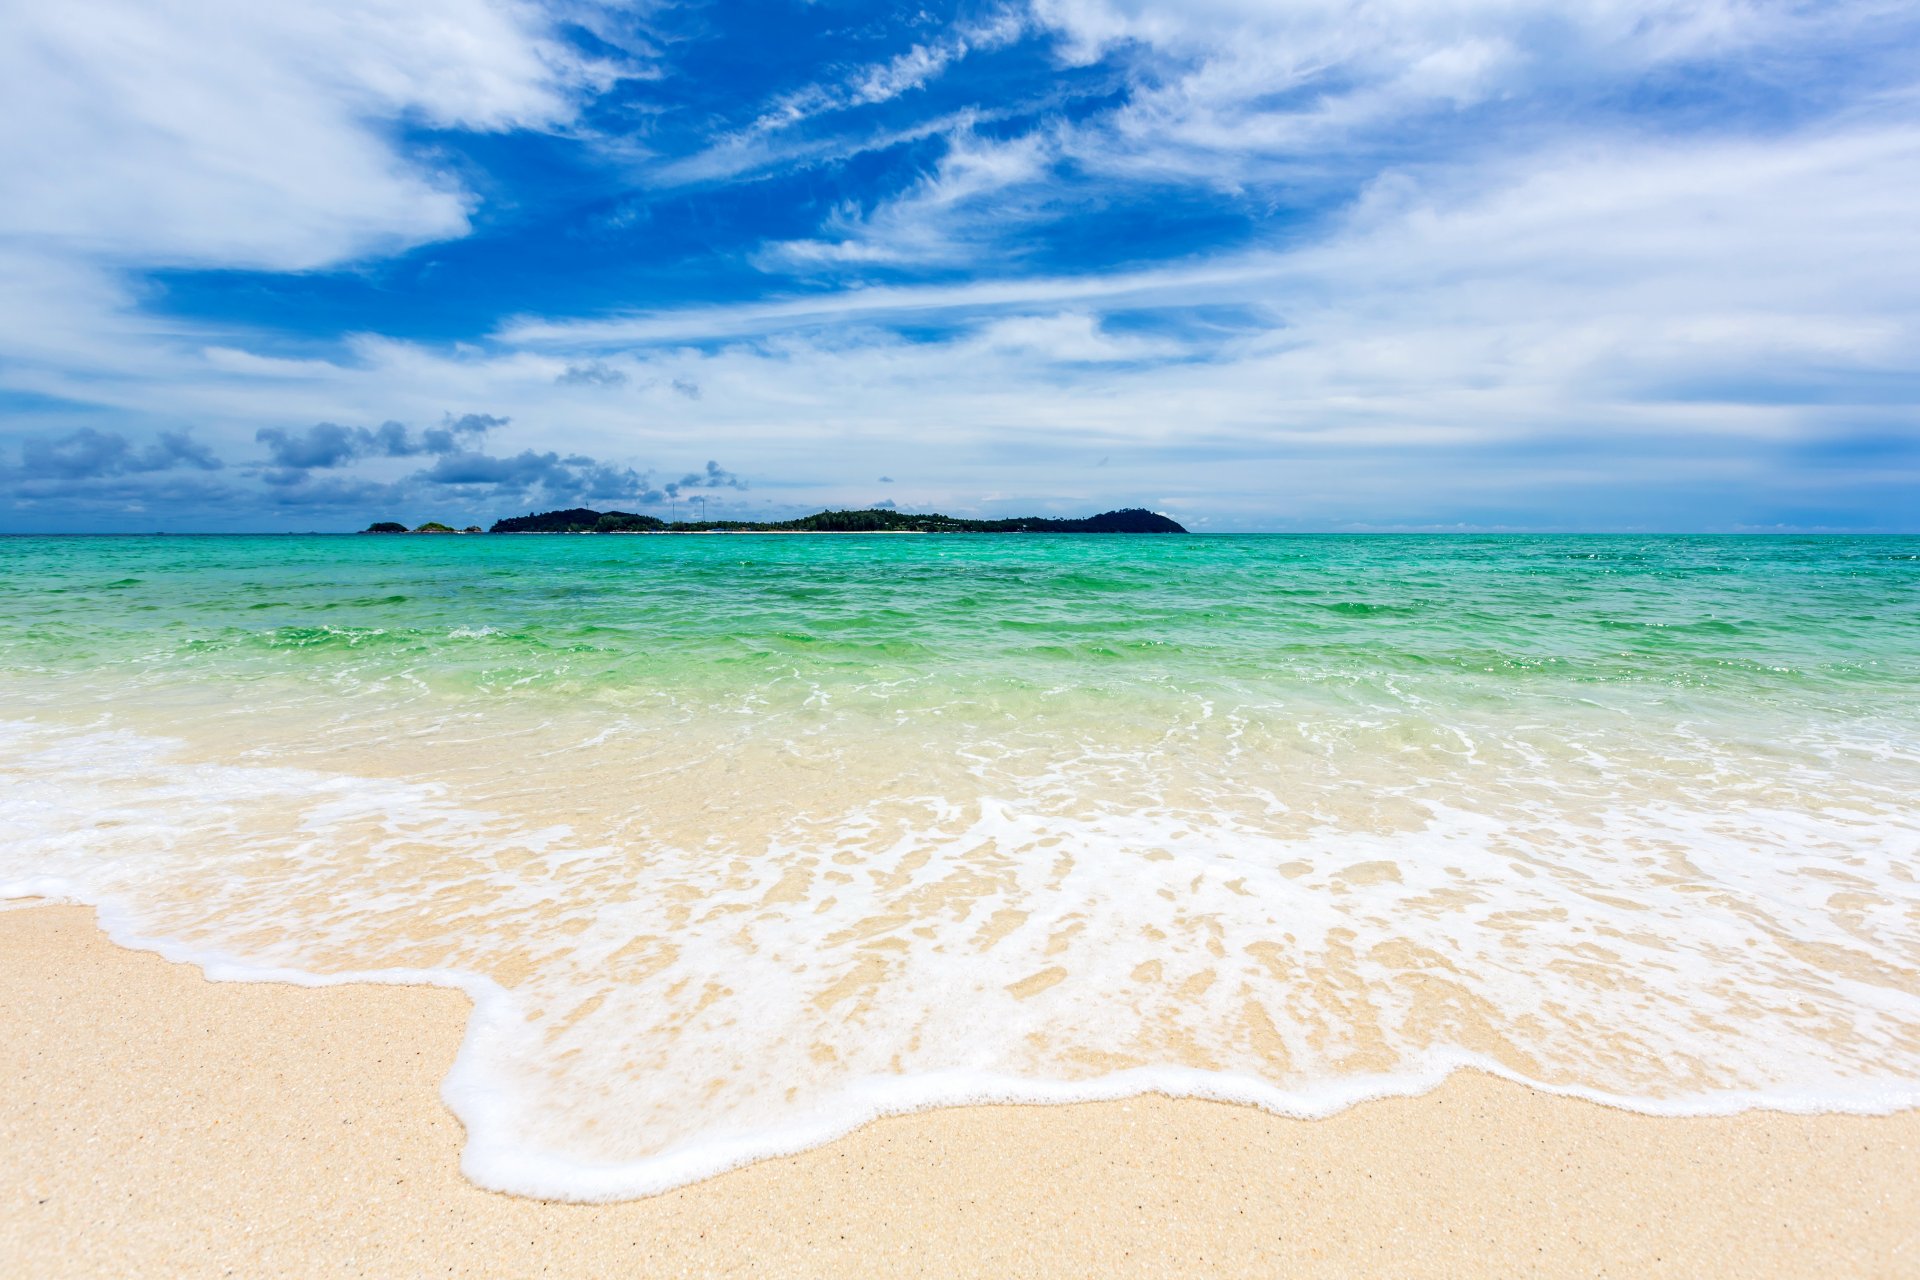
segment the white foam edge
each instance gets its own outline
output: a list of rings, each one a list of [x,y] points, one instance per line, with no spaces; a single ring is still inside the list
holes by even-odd
[[[484,976],[444,969],[387,968],[318,974],[294,968],[262,966],[218,950],[140,934],[131,913],[109,898],[88,895],[64,879],[44,877],[0,882],[0,909],[59,904],[92,907],[103,931],[118,946],[197,967],[212,981],[275,982],[314,988],[356,984],[432,986],[461,990],[474,1004],[456,1057],[439,1094],[466,1131],[460,1171],[481,1188],[525,1198],[578,1203],[601,1203],[651,1197],[766,1159],[790,1156],[828,1144],[880,1118],[939,1109],[981,1105],[1059,1105],[1118,1101],[1152,1095],[1245,1105],[1289,1119],[1320,1120],[1370,1100],[1418,1097],[1437,1088],[1459,1069],[1475,1070],[1544,1094],[1575,1099],[1635,1114],[1676,1118],[1727,1116],[1752,1111],[1873,1116],[1920,1109],[1920,1079],[1904,1083],[1864,1082],[1855,1087],[1788,1091],[1732,1090],[1654,1098],[1539,1082],[1483,1055],[1456,1048],[1431,1051],[1402,1071],[1347,1076],[1302,1089],[1284,1089],[1254,1077],[1173,1066],[1130,1069],[1068,1083],[975,1071],[857,1077],[805,1122],[704,1141],[631,1162],[594,1163],[513,1146],[496,1119],[515,1091],[489,1072],[478,1047],[493,1033],[507,1039],[520,1027],[507,990]]]

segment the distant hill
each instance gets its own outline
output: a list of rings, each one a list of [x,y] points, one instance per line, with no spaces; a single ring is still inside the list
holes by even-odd
[[[599,512],[582,507],[498,520],[490,530],[495,533],[754,532],[883,533],[1117,533],[1182,534],[1188,531],[1174,520],[1142,508],[1123,509],[1077,519],[1022,517],[997,520],[970,520],[935,514],[918,515],[883,509],[825,511],[782,522],[711,521],[667,523],[656,518],[621,512]]]
[[[436,521],[430,521],[412,529],[399,522],[381,521],[372,524],[362,532],[368,534],[471,534],[483,532],[478,526],[468,526],[463,529],[456,529]]]
[[[492,533],[538,533],[629,532],[663,531],[668,528],[667,523],[654,517],[623,512],[601,512],[584,508],[572,508],[498,520],[490,527]]]

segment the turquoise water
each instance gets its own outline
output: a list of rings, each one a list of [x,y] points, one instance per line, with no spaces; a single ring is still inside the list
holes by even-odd
[[[0,539],[0,656],[12,673],[112,665],[150,675],[235,663],[252,676],[319,674],[345,649],[366,663],[411,670],[450,696],[514,684],[618,689],[662,670],[716,672],[882,666],[902,671],[957,667],[977,676],[1051,680],[1066,663],[1083,679],[1117,663],[1113,678],[1263,678],[1286,674],[1467,674],[1741,690],[1866,683],[1904,689],[1920,672],[1920,538],[1377,537],[1289,536],[1135,538],[1013,537],[587,537],[445,538],[291,537],[17,538]],[[461,631],[490,628],[478,647]]]
[[[490,1186],[589,1197],[639,1193],[834,1134],[879,1111],[978,1098],[1079,1098],[1161,1087],[1316,1115],[1366,1095],[1421,1088],[1461,1063],[1649,1110],[1884,1109],[1920,1094],[1920,538],[1555,537],[547,537],[0,538],[0,887],[102,903],[116,931],[237,972],[409,975],[466,986],[483,1009],[448,1093],[469,1126],[468,1172]]]

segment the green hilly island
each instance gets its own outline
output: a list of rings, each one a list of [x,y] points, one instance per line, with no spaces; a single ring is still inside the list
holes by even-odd
[[[753,533],[1111,533],[1182,534],[1189,531],[1170,518],[1142,508],[1114,510],[1083,518],[1020,517],[994,520],[963,519],[939,514],[914,514],[879,508],[823,511],[787,521],[765,522],[722,520],[671,523],[655,517],[627,512],[571,508],[500,519],[491,526],[490,533],[599,533],[604,534],[732,532]],[[365,531],[371,533],[406,533],[409,528],[397,522],[378,522]],[[437,525],[423,525],[411,532],[453,531]]]

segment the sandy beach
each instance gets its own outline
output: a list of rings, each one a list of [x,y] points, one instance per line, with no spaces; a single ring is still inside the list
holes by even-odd
[[[64,1277],[1492,1278],[1920,1278],[1920,82],[1920,3],[1074,0],[689,4],[598,0],[115,1],[10,6],[0,45],[0,604],[0,1280]]]
[[[0,1103],[0,1269],[13,1276],[142,1275],[1162,1275],[1920,1275],[1920,1113],[1877,1118],[1751,1114],[1725,1119],[1650,1119],[1463,1073],[1424,1098],[1376,1101],[1323,1121],[1291,1121],[1237,1106],[1156,1098],[1078,1106],[951,1109],[881,1121],[820,1150],[757,1165],[652,1199],[602,1206],[541,1203],[479,1191],[457,1173],[461,1129],[436,1092],[461,1038],[466,998],[434,988],[208,983],[196,969],[113,946],[82,907],[48,906],[0,913],[0,1065],[12,1085]]]

